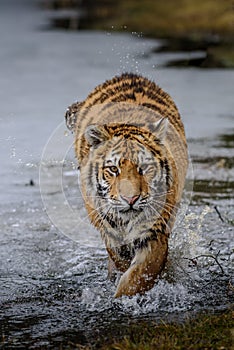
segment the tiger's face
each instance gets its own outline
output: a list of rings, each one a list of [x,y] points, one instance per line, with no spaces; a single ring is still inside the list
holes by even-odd
[[[102,215],[106,219],[113,223],[115,227],[127,225],[130,220],[137,222],[149,219],[153,216],[158,216],[165,203],[165,199],[169,187],[170,169],[165,157],[163,145],[158,144],[157,153],[153,152],[136,139],[126,138],[122,136],[116,136],[94,145],[90,149],[89,159],[81,173],[82,180],[85,184],[86,192],[85,196]]]

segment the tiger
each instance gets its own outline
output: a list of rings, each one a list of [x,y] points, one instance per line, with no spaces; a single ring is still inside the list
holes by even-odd
[[[74,133],[74,147],[80,173],[81,190],[88,216],[91,222],[100,233],[105,245],[108,257],[108,276],[116,285],[115,298],[126,296],[142,295],[152,289],[164,270],[168,259],[168,241],[173,228],[180,203],[185,181],[188,164],[188,153],[184,127],[178,109],[170,96],[154,82],[140,75],[131,73],[123,73],[97,86],[83,102],[76,102],[68,107],[65,116],[67,128]]]

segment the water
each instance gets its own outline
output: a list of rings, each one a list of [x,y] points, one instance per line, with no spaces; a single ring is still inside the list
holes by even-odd
[[[233,100],[234,70],[164,69],[161,64],[169,57],[165,54],[153,54],[153,49],[159,45],[158,41],[139,37],[135,34],[121,34],[94,32],[72,32],[47,30],[47,14],[34,6],[36,1],[21,1],[20,8],[13,10],[14,1],[1,1],[0,16],[1,45],[0,118],[1,195],[0,212],[0,293],[1,299],[0,318],[3,344],[12,348],[56,348],[60,345],[93,343],[124,333],[126,325],[143,320],[175,319],[180,320],[201,310],[222,310],[228,307],[232,301],[233,253],[233,190],[234,186],[233,153]],[[83,99],[95,85],[125,70],[140,73],[154,80],[174,98],[183,116],[193,165],[189,178],[194,180],[194,194],[183,221],[177,227],[170,240],[169,262],[163,277],[153,289],[141,297],[112,299],[116,287],[107,280],[107,255],[98,233],[88,223],[78,186],[78,175],[72,147],[72,136],[66,133],[65,125],[61,125],[66,107],[74,101]],[[43,202],[40,194],[39,175],[42,154],[48,149],[48,141],[53,140],[55,129],[61,133],[56,151],[58,156],[52,163],[46,162],[41,169],[46,171],[42,186]],[[57,174],[62,174],[63,194],[71,210],[65,212],[58,187]],[[77,210],[82,219],[78,226],[73,220]]]

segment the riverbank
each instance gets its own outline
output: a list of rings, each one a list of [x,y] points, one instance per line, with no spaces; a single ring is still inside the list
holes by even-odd
[[[57,9],[72,8],[76,11],[80,11],[81,15],[76,15],[67,13],[52,20],[53,26],[62,27],[73,29],[99,29],[109,31],[121,31],[136,32],[148,37],[166,39],[164,49],[171,52],[192,51],[204,51],[204,56],[198,60],[189,59],[171,62],[173,66],[194,66],[208,68],[234,68],[234,11],[232,1],[228,0],[221,1],[215,0],[199,0],[195,2],[192,0],[167,0],[162,3],[149,0],[142,2],[131,0],[113,2],[109,0],[86,1],[80,2],[73,0],[54,0],[44,2],[47,7]]]
[[[75,349],[90,350],[94,349],[109,350],[151,350],[186,349],[198,350],[201,349],[231,349],[234,343],[234,314],[232,310],[225,312],[226,313],[207,315],[200,315],[199,317],[187,319],[184,323],[173,323],[158,322],[157,324],[152,322],[137,322],[129,327],[127,329],[126,334],[122,334],[111,340],[106,335],[106,340],[101,339],[96,344],[88,346],[81,346],[72,342],[66,347],[62,347],[62,349],[70,350]]]

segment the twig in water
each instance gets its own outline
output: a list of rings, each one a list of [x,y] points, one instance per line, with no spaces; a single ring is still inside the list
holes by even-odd
[[[194,264],[192,265],[197,265],[197,263],[195,263],[198,258],[210,258],[214,259],[216,263],[219,267],[223,275],[224,273],[225,275],[224,271],[223,267],[222,267],[217,258],[220,252],[217,252],[219,253],[215,256],[210,254],[204,254],[191,258],[183,258],[190,261]]]
[[[220,212],[217,207],[218,206],[214,206],[214,208],[216,211],[221,221],[224,222],[224,220]]]

